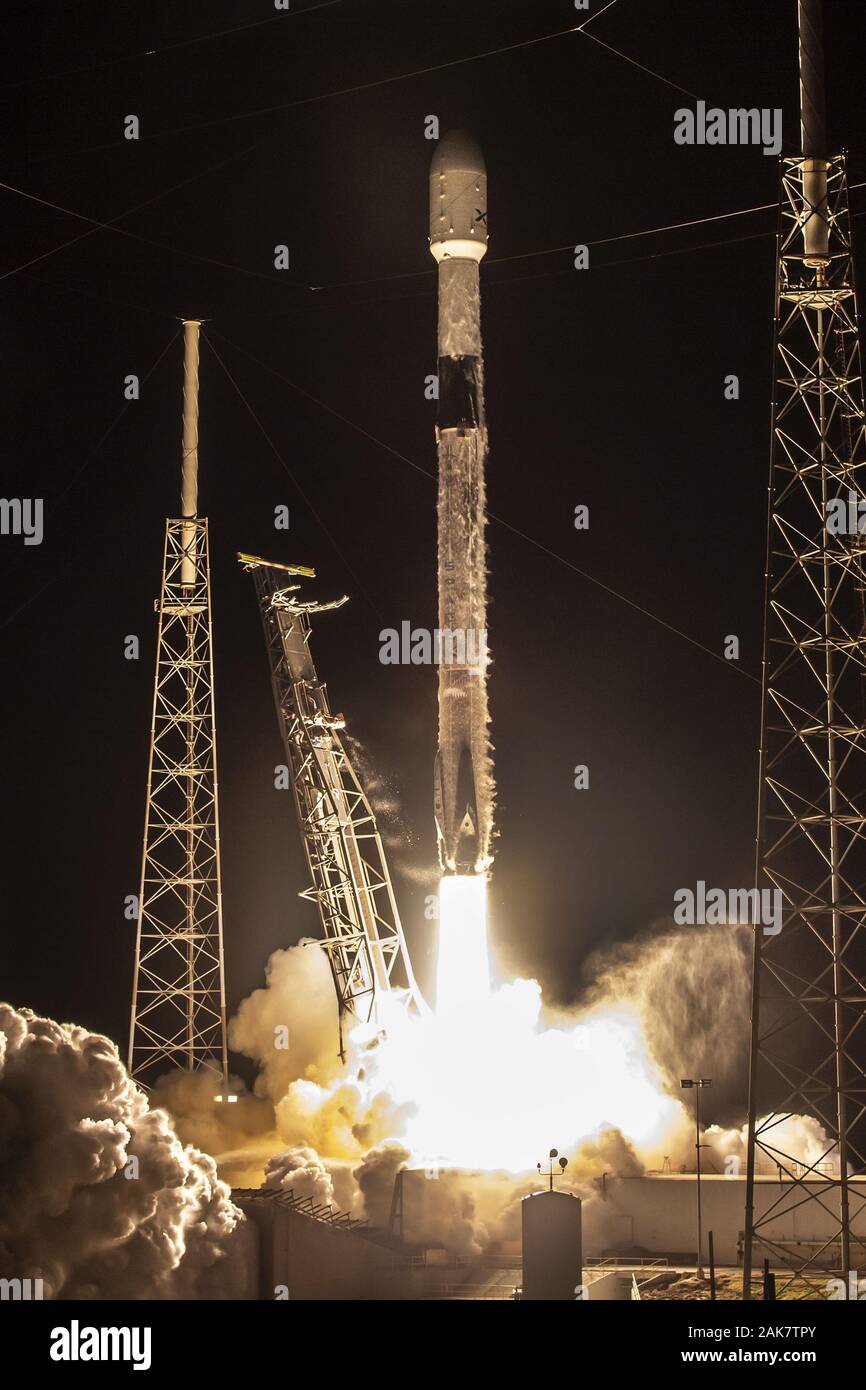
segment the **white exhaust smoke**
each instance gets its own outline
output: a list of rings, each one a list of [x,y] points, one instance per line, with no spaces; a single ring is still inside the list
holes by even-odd
[[[73,1024],[61,1024],[7,1004],[0,1004],[0,1278],[42,1280],[44,1298],[85,1299],[125,1299],[228,1298],[246,1295],[246,1246],[252,1237],[211,1157],[181,1143],[165,1110],[149,1108],[147,1098],[129,1077],[112,1042]]]

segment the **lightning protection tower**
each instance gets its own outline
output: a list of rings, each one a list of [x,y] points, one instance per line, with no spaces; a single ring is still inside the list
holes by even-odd
[[[199,320],[184,320],[184,390],[181,518],[167,519],[159,607],[157,650],[128,1060],[130,1074],[143,1085],[151,1084],[166,1067],[211,1071],[222,1099],[227,1081],[227,1057],[211,602],[207,519],[197,515]]]
[[[337,993],[340,1055],[345,1056],[344,1020],[347,1013],[365,1022],[378,1022],[382,997],[398,987],[407,1008],[425,1012],[427,1006],[416,983],[385,856],[374,813],[340,735],[346,724],[342,714],[331,714],[325,684],[319,680],[310,650],[311,615],[342,606],[346,597],[330,602],[303,601],[296,597],[299,585],[286,584],[289,576],[315,577],[314,569],[273,563],[242,553],[237,557],[246,571],[253,573],[267,648],[275,706],[287,758],[297,814],[312,883],[301,895],[318,905],[325,947]]]
[[[781,931],[755,926],[743,1296],[749,1298],[752,1266],[765,1260],[788,1271],[777,1292],[806,1297],[825,1289],[828,1270],[844,1276],[862,1262],[865,1235],[866,985],[866,738],[864,598],[864,538],[857,525],[866,512],[863,398],[845,157],[828,152],[824,122],[823,43],[819,0],[799,0],[802,154],[782,159],[776,302],[772,449],[769,499],[756,883],[781,894]],[[792,1138],[791,1116],[808,1115],[819,1122],[827,1138],[805,1163]]]

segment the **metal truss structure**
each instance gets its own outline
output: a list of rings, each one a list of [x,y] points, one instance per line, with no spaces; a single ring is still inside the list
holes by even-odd
[[[140,1084],[149,1085],[168,1067],[211,1071],[224,1098],[228,1071],[227,1054],[210,578],[207,519],[196,517],[198,322],[185,323],[184,516],[166,522],[147,786],[147,794],[128,1059],[129,1072]]]
[[[346,721],[330,712],[325,685],[319,680],[310,650],[311,615],[343,605],[345,597],[330,603],[304,602],[295,597],[299,585],[286,585],[287,576],[314,577],[314,570],[272,563],[243,553],[237,557],[254,578],[267,647],[275,706],[286,753],[298,820],[313,885],[300,895],[316,904],[337,996],[341,1057],[345,1055],[344,1016],[348,1013],[366,1023],[379,1021],[378,999],[397,987],[408,1008],[427,1010],[413,973],[375,815],[340,737]]]
[[[744,1280],[744,1297],[749,1297],[752,1264],[766,1259],[783,1270],[776,1293],[808,1297],[834,1272],[844,1277],[863,1260],[866,1235],[866,1069],[866,626],[864,622],[864,548],[866,544],[866,447],[860,354],[845,159],[816,159],[804,136],[804,157],[782,160],[774,373],[773,433],[768,522],[762,721],[757,852],[758,886],[781,894],[781,930],[755,927]],[[804,1165],[788,1119],[799,1114],[816,1118],[827,1135],[820,1152]],[[764,1187],[755,1175],[770,1164],[780,1180]],[[780,1234],[795,1225],[801,1237],[795,1243]]]
[[[331,1204],[317,1203],[312,1196],[296,1196],[293,1189],[273,1188],[263,1186],[257,1189],[234,1188],[232,1192],[233,1199],[238,1199],[245,1212],[248,1207],[272,1207],[296,1213],[330,1226],[334,1229],[362,1234],[368,1226],[367,1219],[353,1218],[348,1212],[342,1212]]]

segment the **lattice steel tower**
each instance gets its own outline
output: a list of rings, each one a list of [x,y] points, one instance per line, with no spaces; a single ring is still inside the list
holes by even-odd
[[[151,1084],[166,1067],[211,1071],[225,1094],[227,1057],[210,576],[207,519],[197,516],[199,320],[185,320],[184,325],[184,390],[181,518],[167,519],[159,612],[157,650],[128,1060],[129,1071],[141,1084]]]
[[[744,1296],[749,1298],[751,1270],[765,1259],[787,1271],[777,1295],[799,1275],[793,1295],[825,1289],[828,1269],[844,1277],[862,1261],[866,1232],[864,1139],[866,1020],[866,641],[863,598],[866,517],[864,413],[845,156],[828,154],[825,132],[820,0],[799,0],[802,155],[781,160],[781,197],[778,245],[772,449],[769,501],[757,859],[758,885],[781,891],[782,927],[775,936],[755,927],[744,1277]],[[810,1164],[797,1161],[784,1121],[794,1114],[818,1119],[828,1138]]]
[[[254,578],[267,647],[275,706],[288,763],[295,803],[312,885],[300,895],[317,904],[337,998],[341,1058],[345,1055],[343,1022],[347,1013],[365,1022],[381,1022],[381,999],[397,988],[407,1008],[420,1012],[427,1009],[414,975],[375,815],[340,735],[346,726],[342,714],[331,714],[325,684],[319,680],[310,650],[311,615],[341,606],[346,598],[324,603],[297,599],[298,584],[286,584],[289,576],[315,577],[312,569],[277,564],[241,553],[237,559]]]

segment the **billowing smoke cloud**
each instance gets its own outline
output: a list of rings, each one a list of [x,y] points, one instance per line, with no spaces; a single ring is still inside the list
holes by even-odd
[[[353,1175],[356,1181],[366,1216],[373,1226],[385,1227],[389,1219],[396,1175],[399,1169],[406,1166],[411,1157],[410,1151],[397,1141],[388,1141],[368,1151],[360,1167],[356,1168]]]
[[[242,1002],[229,1028],[230,1047],[256,1061],[258,1072],[252,1097],[236,1082],[237,1103],[215,1107],[212,1083],[203,1074],[168,1073],[154,1087],[155,1098],[169,1109],[184,1140],[215,1154],[222,1174],[236,1187],[256,1187],[265,1181],[323,1201],[335,1201],[344,1210],[364,1215],[363,1201],[351,1170],[377,1145],[400,1134],[412,1103],[397,1103],[377,1078],[380,1037],[352,1030],[349,1020],[343,1025],[350,1056],[345,1066],[339,1059],[335,992],[325,953],[318,942],[305,939],[292,949],[275,951],[267,964],[266,985]]]
[[[334,1181],[332,1175],[314,1150],[308,1146],[298,1145],[270,1159],[266,1169],[264,1185],[269,1188],[289,1192],[300,1198],[311,1198],[316,1205],[333,1204],[335,1200]]]
[[[428,1181],[426,1173],[413,1173],[407,1204],[409,1233],[414,1238],[440,1241],[447,1249],[463,1255],[496,1254],[521,1239],[522,1200],[547,1182],[547,1178],[499,1172],[457,1172],[442,1173],[436,1181]],[[641,1176],[645,1168],[634,1148],[615,1127],[604,1127],[570,1152],[564,1173],[555,1167],[556,1190],[571,1192],[585,1201],[593,1200],[603,1176]]]
[[[158,1081],[154,1096],[170,1110],[184,1139],[212,1152],[235,1186],[257,1186],[266,1179],[272,1186],[274,1174],[298,1175],[302,1195],[311,1195],[309,1180],[301,1178],[307,1156],[325,1155],[336,1173],[341,1163],[345,1168],[337,1185],[347,1208],[357,1206],[357,1191],[351,1179],[351,1165],[377,1144],[402,1131],[401,1115],[410,1107],[397,1105],[376,1082],[378,1037],[354,1037],[349,1019],[343,1024],[351,1059],[345,1067],[339,1058],[336,1001],[328,962],[319,942],[307,938],[291,949],[274,951],[266,967],[266,985],[243,1000],[228,1029],[231,1049],[256,1061],[258,1072],[252,1097],[237,1083],[238,1101],[233,1105],[214,1106],[212,1082],[200,1074],[169,1073]],[[279,1185],[292,1188],[291,1179]]]
[[[236,1103],[215,1106],[212,1081],[204,1073],[168,1072],[158,1079],[153,1092],[155,1101],[170,1110],[182,1139],[216,1156],[222,1175],[236,1187],[256,1187],[262,1183],[269,1160],[290,1145],[319,1142],[328,1125],[323,1115],[313,1127],[309,1091],[333,1082],[340,1074],[337,1021],[333,986],[325,955],[317,941],[304,940],[290,950],[273,952],[266,969],[266,984],[243,1001],[229,1027],[229,1043],[232,1050],[255,1059],[259,1069],[252,1096],[240,1081],[231,1081]]]
[[[247,1293],[246,1270],[250,1233],[211,1157],[181,1143],[165,1110],[149,1108],[146,1096],[130,1079],[111,1041],[74,1025],[58,1023],[0,1003],[0,1277],[43,1280],[44,1296],[70,1299],[232,1297]]]
[[[317,941],[305,938],[294,948],[273,952],[266,967],[266,984],[243,1001],[230,1025],[229,1042],[232,1049],[255,1060],[260,1067],[255,1093],[269,1097],[275,1104],[284,1098],[292,1084],[300,1079],[326,1083],[338,1074],[338,1031],[333,982],[324,952]]]
[[[525,1178],[516,1183],[513,1175],[456,1170],[440,1172],[433,1181],[421,1170],[410,1174],[404,1192],[407,1238],[425,1246],[440,1245],[453,1254],[469,1257],[478,1256],[496,1243],[497,1223],[508,1226],[507,1216],[513,1200],[515,1187],[526,1188]]]
[[[500,1255],[504,1247],[510,1247],[511,1257],[521,1234],[521,1208],[523,1199],[548,1181],[546,1177],[505,1172],[427,1169],[410,1170],[404,1180],[404,1218],[406,1239],[425,1245],[439,1244],[452,1253],[468,1257]],[[641,1176],[645,1169],[633,1147],[614,1127],[605,1127],[570,1153],[564,1173],[555,1168],[556,1190],[572,1192],[585,1201],[594,1198],[603,1176]],[[370,1209],[378,1214],[385,1212],[384,1193],[376,1194],[378,1204]]]
[[[581,1195],[585,1195],[593,1181],[608,1173],[623,1177],[639,1177],[645,1172],[644,1166],[635,1149],[616,1128],[610,1127],[601,1130],[598,1134],[583,1142],[571,1157],[567,1174],[570,1186]]]
[[[330,1203],[378,1228],[388,1226],[396,1174],[401,1167],[409,1168],[406,1179],[406,1235],[410,1240],[441,1245],[461,1255],[473,1255],[519,1237],[521,1198],[538,1186],[535,1174],[459,1170],[421,1160],[405,1136],[413,1132],[414,1105],[396,1093],[382,1055],[382,1039],[360,1028],[348,1036],[349,1057],[345,1066],[338,1061],[333,987],[324,952],[312,941],[271,956],[266,987],[244,1002],[231,1028],[231,1045],[254,1059],[260,1068],[256,1090],[272,1106],[274,1157],[260,1166],[265,1182],[322,1204]],[[602,1173],[640,1174],[643,1163],[633,1147],[614,1126],[605,1125],[569,1152],[569,1169],[559,1185],[589,1197]],[[617,1030],[603,1036],[604,1047],[614,1050],[621,1036]],[[564,1034],[549,1035],[558,1055],[567,1047]],[[289,1049],[274,1047],[274,1039],[288,1031]],[[556,1024],[573,1029],[576,1018],[562,1016]],[[524,983],[523,993],[538,996],[537,986]],[[483,1067],[486,1051],[478,1048]]]
[[[707,1168],[720,1170],[742,1151],[749,985],[748,930],[735,927],[679,928],[664,921],[631,945],[594,961],[595,981],[581,1009],[543,1010],[537,984],[521,980],[499,990],[482,1026],[445,1040],[453,1049],[450,1084],[423,1088],[419,1071],[430,1061],[413,1030],[403,1038],[410,1050],[401,1068],[401,1046],[361,1026],[347,1032],[348,1061],[340,1063],[333,985],[325,954],[313,940],[271,956],[265,987],[243,1002],[230,1029],[230,1045],[258,1063],[256,1094],[231,1107],[213,1107],[197,1078],[169,1078],[165,1092],[185,1134],[210,1145],[238,1185],[255,1186],[262,1181],[384,1227],[389,1223],[396,1173],[404,1167],[405,1237],[471,1257],[519,1239],[521,1199],[539,1185],[530,1161],[508,1171],[473,1167],[487,1158],[433,1160],[424,1132],[440,1133],[440,1118],[463,1136],[477,1124],[481,1099],[498,1125],[518,1108],[521,1132],[543,1158],[551,1138],[559,1140],[570,1163],[556,1185],[591,1201],[605,1176],[636,1176],[668,1159],[674,1170],[694,1165],[694,1119],[681,1102],[679,1079],[696,1073],[713,1076],[709,1117],[731,1128],[712,1127],[705,1139]],[[820,1138],[816,1125],[793,1118],[790,1141],[805,1159]],[[641,1143],[622,1132],[642,1112]],[[493,1135],[494,1164],[502,1160],[499,1133]]]
[[[745,926],[676,926],[665,921],[609,956],[591,959],[586,969],[594,981],[590,996],[593,1001],[625,1001],[638,1010],[649,1052],[660,1069],[671,1095],[678,1095],[680,1078],[704,1075],[712,1079],[711,1110],[715,1121],[722,1124],[740,1123],[746,1110],[751,967],[750,961],[751,929]]]
[[[838,1145],[829,1141],[824,1127],[812,1117],[788,1114],[762,1130],[764,1145],[778,1152],[779,1162],[784,1170],[790,1170],[792,1159],[807,1166],[826,1164],[831,1167],[838,1166]],[[747,1157],[747,1125],[737,1128],[727,1129],[714,1125],[708,1127],[702,1137],[710,1152],[710,1171],[745,1173]],[[773,1173],[773,1160],[765,1153],[759,1150],[756,1156],[759,1172]]]
[[[334,988],[325,955],[318,942],[304,941],[289,950],[274,952],[268,963],[266,988],[255,992],[242,1003],[229,1031],[232,1048],[254,1059],[260,1068],[255,1090],[273,1103],[275,1128],[282,1146],[307,1145],[335,1160],[361,1159],[373,1146],[399,1135],[412,1104],[396,1102],[384,1086],[377,1086],[377,1053],[382,1039],[346,1029],[349,1061],[345,1067],[339,1060]]]
[[[214,1156],[223,1179],[234,1187],[256,1187],[261,1183],[265,1164],[280,1145],[276,1132],[273,1106],[266,1096],[249,1095],[240,1079],[229,1078],[229,1091],[237,1097],[233,1103],[214,1104],[215,1086],[213,1076],[204,1071],[190,1072],[174,1069],[160,1076],[151,1090],[151,1106],[167,1108],[182,1142]]]

